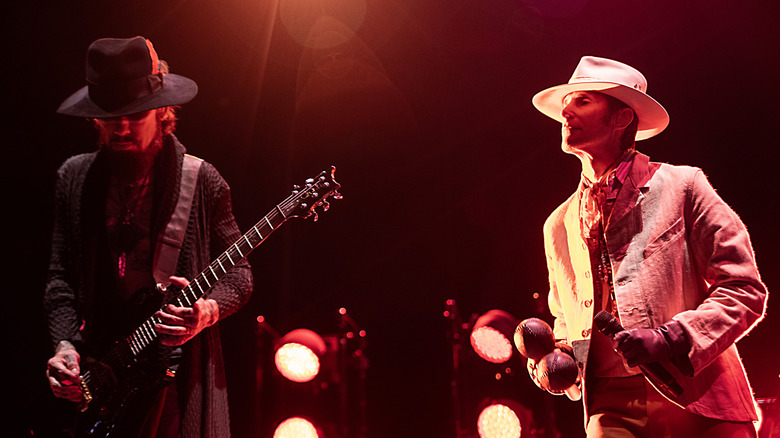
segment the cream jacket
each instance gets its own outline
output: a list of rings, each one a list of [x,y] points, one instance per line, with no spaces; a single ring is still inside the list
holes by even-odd
[[[605,238],[612,267],[615,294],[620,320],[624,328],[655,328],[674,318],[682,325],[692,345],[689,358],[694,370],[694,377],[686,377],[669,361],[662,362],[684,389],[682,396],[673,401],[696,414],[729,421],[753,421],[757,419],[754,397],[735,344],[764,316],[768,292],[760,278],[747,230],[737,215],[716,193],[700,169],[650,162],[648,156],[637,153],[628,176],[619,192],[605,230]],[[548,303],[554,319],[555,338],[565,339],[573,347],[581,374],[585,376],[593,315],[593,283],[588,249],[580,235],[578,214],[579,202],[575,193],[549,216],[544,226],[544,237],[550,284]]]

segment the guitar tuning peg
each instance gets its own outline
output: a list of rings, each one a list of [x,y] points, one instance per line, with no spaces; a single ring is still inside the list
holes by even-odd
[[[294,186],[293,184],[293,189],[296,190],[300,190],[301,188],[301,186],[296,184]]]
[[[308,186],[309,185],[313,184],[314,180],[315,179],[309,178],[305,180],[305,182]]]

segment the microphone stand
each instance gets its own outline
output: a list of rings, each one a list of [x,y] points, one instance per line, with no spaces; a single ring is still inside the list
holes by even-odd
[[[254,426],[256,431],[258,431],[262,434],[266,432],[266,421],[261,413],[264,413],[265,408],[273,403],[273,383],[267,388],[268,382],[266,382],[267,371],[275,367],[273,356],[273,352],[274,346],[281,337],[279,333],[266,319],[263,315],[259,315],[256,319],[255,334],[256,347],[255,356],[256,363],[255,370],[255,390],[253,393],[256,408]]]
[[[460,357],[463,346],[463,336],[464,338],[463,324],[454,299],[447,299],[445,305],[444,316],[449,322],[447,332],[447,336],[451,344],[453,369],[451,375],[450,385],[454,419],[456,434],[456,438],[467,438],[467,433],[462,426],[463,422],[461,407],[460,384]]]
[[[341,411],[342,419],[341,419],[345,437],[349,436],[346,416],[347,410],[347,379],[346,366],[348,358],[348,341],[357,337],[357,348],[352,352],[351,357],[355,362],[358,371],[357,394],[358,420],[356,438],[367,438],[367,413],[366,380],[369,363],[366,353],[366,333],[347,312],[346,308],[341,307],[339,311],[339,325],[340,335],[339,344],[341,352],[339,356],[340,368],[342,378],[341,395],[342,407]]]

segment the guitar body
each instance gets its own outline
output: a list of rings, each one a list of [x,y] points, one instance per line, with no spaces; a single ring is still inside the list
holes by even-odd
[[[154,291],[140,292],[130,300],[131,308],[142,313],[146,318],[125,338],[118,341],[99,361],[85,357],[81,368],[85,370],[80,386],[83,398],[75,426],[75,436],[81,438],[128,438],[137,436],[142,429],[146,418],[164,387],[172,382],[181,354],[181,348],[161,346],[154,326],[161,322],[154,314],[161,308],[159,300],[150,307],[148,298],[159,298],[161,294]],[[327,211],[329,205],[326,199],[332,195],[337,199],[342,198],[337,190],[341,187],[334,179],[335,166],[328,172],[323,171],[315,178],[308,179],[303,188],[298,188],[241,237],[198,275],[169,303],[179,307],[190,307],[203,296],[232,268],[258,246],[276,229],[289,218],[300,216],[318,218],[314,208],[321,206]]]
[[[87,391],[91,397],[90,401],[82,406],[83,411],[77,416],[75,427],[75,437],[136,437],[150,409],[156,406],[155,400],[163,388],[172,381],[180,358],[181,349],[177,347],[165,347],[155,342],[146,347],[143,354],[134,357],[128,354],[121,355],[120,342],[100,361],[88,356],[81,362],[89,383],[81,389]],[[124,323],[117,321],[117,325],[132,328],[162,305],[162,293],[155,290],[144,289],[137,292],[131,297],[122,312]]]
[[[165,386],[169,383],[165,376],[152,376],[142,373],[117,380],[112,393],[102,398],[93,399],[88,409],[77,416],[75,427],[75,438],[124,438],[136,437],[144,425],[145,420],[151,409],[155,406],[157,398]]]

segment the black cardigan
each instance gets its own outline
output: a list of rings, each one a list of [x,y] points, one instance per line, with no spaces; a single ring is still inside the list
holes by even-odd
[[[99,275],[102,264],[108,263],[101,237],[105,232],[104,218],[108,172],[105,155],[98,151],[71,157],[58,170],[55,192],[55,211],[50,263],[44,301],[53,347],[61,340],[68,340],[77,345],[90,342],[79,330],[85,320],[89,323],[94,314],[94,294],[108,283]],[[229,437],[229,421],[226,388],[219,333],[216,325],[207,329],[184,346],[184,357],[176,379],[182,401],[182,437]],[[176,275],[191,279],[241,236],[232,212],[229,186],[213,166],[204,161],[199,173],[187,230],[176,269]],[[164,144],[154,164],[152,248],[174,209],[178,195],[184,148],[173,135],[165,136]],[[248,301],[252,291],[252,278],[250,265],[244,259],[223,277],[206,296],[218,302],[220,320],[235,312]]]

